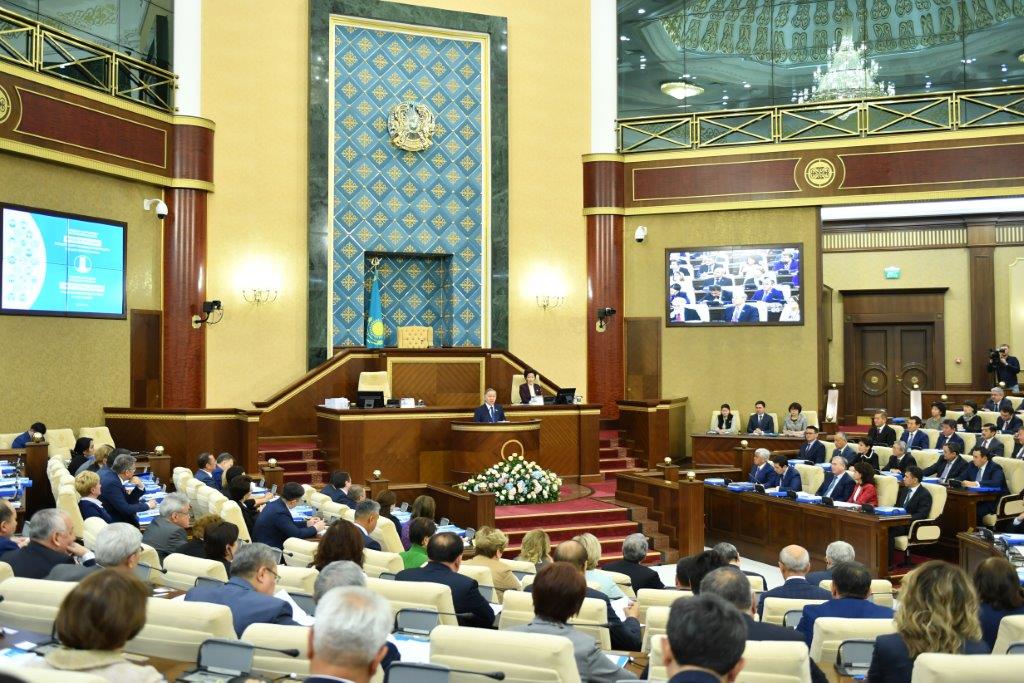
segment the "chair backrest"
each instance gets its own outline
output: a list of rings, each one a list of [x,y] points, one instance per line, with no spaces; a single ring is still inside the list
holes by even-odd
[[[678,599],[692,597],[692,592],[688,591],[664,589],[640,589],[637,593],[637,603],[640,616],[639,622],[645,623],[646,611],[650,608],[656,606],[670,607]]]
[[[209,514],[212,514],[220,516],[225,503],[229,502],[229,499],[219,491],[213,491],[208,498],[208,502]]]
[[[194,586],[197,578],[202,577],[215,579],[225,582],[229,579],[223,563],[214,560],[204,559],[178,553],[173,553],[166,556],[163,563],[163,567],[167,572],[163,575],[164,585],[181,590],[188,590]]]
[[[56,498],[56,507],[67,514],[71,518],[74,531],[76,538],[82,538],[84,535],[84,522],[78,505],[79,497],[76,491],[73,487],[66,485],[59,486],[58,494]]]
[[[94,446],[107,445],[115,448],[116,445],[110,432],[106,426],[98,427],[84,427],[79,429],[79,437],[85,437],[92,438],[94,442]]]
[[[993,649],[992,654],[1006,654],[1010,645],[1024,641],[1024,615],[1018,616],[1005,616],[999,623],[999,627],[996,640]]]
[[[13,570],[9,564],[5,562],[0,562],[0,583],[14,576]]]
[[[578,682],[580,678],[575,660],[572,641],[566,638],[552,638],[546,635],[497,630],[469,629],[440,625],[430,635],[430,662],[455,668],[483,672],[502,671],[505,675],[505,681],[548,681],[561,683]]]
[[[536,574],[536,565],[532,562],[508,559],[503,557],[499,559],[503,564],[508,565],[514,572],[524,574]]]
[[[804,409],[802,413],[806,419],[808,426],[820,427],[817,410],[810,410]]]
[[[760,593],[766,591],[766,581],[764,577],[760,575],[756,575],[746,574],[751,586],[751,589]]]
[[[927,428],[922,428],[921,431],[927,436],[928,440],[928,448],[933,449],[936,447],[936,444],[940,434],[940,430]]]
[[[185,480],[194,476],[189,468],[181,467],[174,467],[172,471],[172,481],[176,490],[181,491]]]
[[[494,587],[493,577],[489,568],[484,566],[471,564],[463,562],[460,566],[459,573],[465,576],[475,579],[481,587],[487,586]]]
[[[1008,488],[1011,494],[1020,494],[1024,489],[1024,460],[1020,460],[1007,457],[997,457],[992,460],[999,464],[1004,471]]]
[[[14,440],[22,433],[6,433],[0,434],[0,449],[10,449]]]
[[[439,613],[441,624],[457,625],[457,619],[453,616],[454,608],[450,589],[447,585],[427,582],[412,582],[384,580],[367,576],[367,587],[386,598],[389,602],[394,616],[400,609],[419,609]]]
[[[1021,660],[1019,656],[1009,655],[969,656],[931,653],[922,653],[915,661],[913,670],[912,683],[961,683],[965,681],[983,681],[987,683],[1015,683],[1021,680]]]
[[[193,517],[197,518],[211,513],[211,501],[214,496],[218,494],[217,490],[210,486],[201,483],[196,489],[196,500],[197,502]]]
[[[830,462],[832,458],[836,448],[834,441],[819,439],[825,448],[825,462]]]
[[[822,468],[817,465],[811,464],[796,464],[795,467],[801,476],[802,491],[806,493],[814,494],[821,485],[824,479],[824,472]]]
[[[220,515],[223,520],[234,524],[238,527],[240,540],[247,542],[251,542],[251,536],[245,523],[245,519],[239,506],[235,501],[228,500],[222,504],[220,511]]]
[[[611,578],[626,597],[633,598],[637,597],[636,596],[632,586],[631,578],[627,575],[622,573],[604,570],[596,570],[605,574]]]
[[[307,501],[309,505],[318,511],[319,511],[325,502],[332,502],[330,497],[315,490],[313,493],[309,495]]]
[[[913,450],[911,452],[920,468],[925,469],[936,463],[940,456],[937,452],[931,451]]]
[[[671,608],[667,606],[651,606],[646,611],[644,625],[643,641],[641,651],[650,653],[652,638],[667,634],[667,624]]]
[[[196,661],[200,645],[207,639],[214,638],[236,640],[231,611],[227,606],[209,603],[176,601],[159,598],[148,598],[146,624],[140,633],[126,644],[125,650],[130,653],[179,661]]]
[[[764,600],[764,605],[762,617],[763,622],[781,625],[784,623],[784,617],[787,611],[801,609],[805,606],[811,604],[821,604],[826,600],[818,600],[785,598],[769,597]]]
[[[758,680],[775,680],[796,683],[807,683],[811,682],[808,649],[804,643],[792,641],[747,641],[743,655],[745,661],[744,672]],[[765,676],[773,676],[771,679],[760,678]],[[738,680],[744,680],[742,674]]]
[[[823,669],[831,669],[836,659],[839,647],[843,641],[859,639],[872,640],[879,635],[896,632],[893,619],[852,619],[836,617],[820,617],[814,621],[814,630],[810,653],[811,658]]]
[[[944,486],[937,484],[921,483],[932,494],[932,505],[928,517],[929,520],[936,520],[943,512],[947,497],[947,490]]]
[[[889,425],[892,427],[895,433],[897,441],[899,440],[905,430],[903,426],[895,424]]]
[[[292,674],[309,675],[309,657],[308,644],[309,628],[305,626],[284,625],[260,623],[255,623],[248,626],[240,639],[255,646],[269,648],[268,650],[258,650],[254,651],[253,668],[255,672],[265,674],[275,678]],[[272,651],[276,649],[297,649],[300,655],[296,658]]]
[[[1003,445],[1004,450],[1004,454],[1011,454],[1016,446],[1013,435],[1000,433],[996,435],[996,439]],[[970,453],[969,449],[964,452]]]
[[[152,584],[160,586],[164,585],[163,577],[163,573],[158,570],[162,568],[162,563],[155,548],[145,543],[141,544],[140,562],[145,564],[151,567],[145,580]]]
[[[397,330],[397,344],[398,348],[430,348],[433,344],[433,328],[428,326],[400,326]]]
[[[364,548],[363,552],[364,566],[364,570],[367,576],[375,577],[379,576],[382,572],[396,574],[404,569],[404,562],[399,554],[372,550]]]
[[[0,623],[9,628],[28,630],[50,634],[60,605],[64,598],[77,584],[73,582],[57,581],[12,577],[0,583],[0,596],[4,597],[0,605]]]
[[[293,537],[285,540],[283,544],[283,557],[285,564],[291,567],[308,567],[313,563],[319,544],[313,541]]]
[[[83,521],[83,543],[86,548],[95,551],[96,545],[96,536],[108,525],[105,521],[97,517],[91,517]]]
[[[278,587],[286,590],[290,592],[297,592],[312,595],[314,591],[314,586],[319,573],[317,569],[312,567],[300,567],[281,565],[277,567],[278,575]]]
[[[51,456],[58,455],[65,457],[69,456],[76,443],[76,438],[73,431],[69,428],[60,428],[56,429],[48,429],[46,433],[46,440],[49,446],[48,451]]]
[[[969,455],[981,434],[969,432],[958,432],[964,442],[964,453]]]
[[[358,387],[357,391],[379,391],[383,392],[385,400],[391,399],[391,387],[389,375],[387,371],[375,371],[373,372],[362,372],[359,374]]]
[[[996,411],[979,410],[977,414],[981,419],[982,425],[989,423],[996,424],[1000,414]]]
[[[5,663],[0,665],[0,670],[12,674],[13,679],[27,683],[52,683],[56,672],[49,669],[26,667]],[[96,675],[83,672],[60,671],[59,676],[60,683],[109,683],[109,679]]]
[[[879,475],[874,477],[874,481],[878,497],[878,504],[881,506],[894,506],[898,495],[899,487],[899,482],[895,477]]]
[[[577,630],[595,638],[601,648],[607,650],[611,650],[610,633],[608,626],[596,626],[607,622],[606,608],[604,601],[597,598],[585,598],[579,613],[570,620]],[[535,613],[531,593],[523,591],[505,590],[503,594],[502,610],[499,616],[499,629],[508,629],[527,623],[533,619]]]
[[[512,377],[509,404],[514,405],[521,403],[521,399],[519,393],[519,387],[527,382],[523,374],[514,374]]]
[[[876,446],[872,449],[877,455],[878,460],[881,467],[885,466],[891,456],[893,451],[891,447],[880,446]]]
[[[389,519],[385,517],[379,517],[377,524],[374,530],[371,534],[372,538],[380,543],[383,552],[402,553],[405,549],[400,536],[400,530],[396,529],[395,524]]]

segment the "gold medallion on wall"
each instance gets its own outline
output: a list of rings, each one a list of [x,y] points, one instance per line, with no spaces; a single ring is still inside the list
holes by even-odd
[[[409,101],[395,105],[389,113],[387,121],[389,135],[393,145],[402,150],[415,152],[427,149],[433,144],[432,137],[436,130],[435,115],[424,103]]]
[[[841,186],[845,170],[840,158],[831,155],[825,156],[813,156],[807,160],[801,159],[794,171],[794,179],[801,188],[812,191],[831,191]]]
[[[10,97],[5,89],[0,85],[0,124],[4,123],[9,117],[14,108]]]

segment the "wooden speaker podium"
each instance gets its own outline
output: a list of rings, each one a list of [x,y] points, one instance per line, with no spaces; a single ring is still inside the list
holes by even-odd
[[[451,451],[446,481],[460,483],[512,455],[521,455],[528,460],[537,460],[539,453],[541,419],[533,419],[513,422],[491,423],[480,423],[472,421],[451,421]]]

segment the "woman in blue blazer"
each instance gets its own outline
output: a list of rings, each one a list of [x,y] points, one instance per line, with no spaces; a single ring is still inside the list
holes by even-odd
[[[109,524],[114,522],[99,499],[101,488],[99,476],[95,472],[89,471],[83,471],[75,477],[75,488],[81,497],[78,504],[83,521],[92,517],[97,517]]]
[[[896,633],[878,636],[866,680],[870,683],[911,683],[914,661],[921,653],[976,654],[988,654],[991,650],[980,640],[982,632],[978,617],[978,599],[970,580],[962,569],[952,564],[936,560],[927,562],[908,574],[902,585],[900,593],[901,603],[895,617]]]
[[[1001,620],[1006,616],[1024,615],[1024,592],[1021,588],[1016,570],[1009,561],[1001,557],[989,557],[980,564],[974,572],[974,584],[979,596],[980,608],[979,616],[984,640],[989,648],[994,647]]]

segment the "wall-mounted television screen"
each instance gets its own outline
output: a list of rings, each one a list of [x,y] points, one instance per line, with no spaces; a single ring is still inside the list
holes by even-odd
[[[126,224],[11,205],[1,205],[0,210],[0,314],[126,318],[125,283],[125,252]]]
[[[802,297],[802,245],[798,244],[694,248],[672,248],[666,250],[667,283],[666,294],[666,325],[671,326],[721,326],[802,325],[806,297]]]

